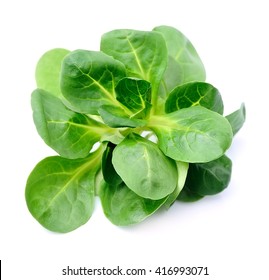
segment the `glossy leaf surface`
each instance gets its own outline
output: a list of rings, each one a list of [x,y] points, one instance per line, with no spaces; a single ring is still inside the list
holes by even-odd
[[[246,117],[246,111],[245,106],[243,103],[240,108],[234,112],[226,116],[226,117],[230,124],[232,128],[234,136],[240,129],[241,129],[245,121]]]
[[[151,123],[149,125],[156,134],[158,138],[158,144],[164,154],[176,160],[186,162],[207,162],[215,159],[223,155],[230,145],[232,140],[232,130],[228,121],[219,114],[200,106],[193,106],[195,107],[186,108],[161,116],[152,117]]]
[[[61,76],[61,89],[64,96],[78,112],[92,114],[98,114],[98,109],[103,105],[119,105],[115,98],[115,86],[119,80],[126,76],[124,64],[101,52],[81,50],[77,50],[67,55],[63,61]]]
[[[199,105],[223,115],[223,104],[221,96],[218,90],[210,84],[202,82],[191,82],[179,86],[174,89],[169,95],[166,101],[165,108],[165,112],[170,113],[176,111],[180,109]]]
[[[172,27],[168,26],[159,26],[152,29],[155,31],[161,33],[165,40],[167,47],[169,59],[168,60],[168,65],[166,70],[164,76],[162,83],[162,90],[167,94],[175,87],[181,84],[193,81],[205,81],[206,75],[204,67],[202,62],[197,52],[192,44],[187,37],[178,30]]]
[[[115,186],[104,183],[101,188],[100,197],[104,213],[109,220],[114,224],[120,226],[125,226],[139,223],[155,212],[163,205],[167,198],[166,197],[159,200],[153,200],[144,198],[139,196],[131,190],[123,183],[119,185]]]
[[[152,86],[152,93],[153,105],[157,98],[158,89],[167,65],[167,48],[162,35],[158,32],[150,31],[152,32],[124,29],[114,30],[104,34],[101,40],[101,51],[110,55],[124,64],[127,70],[127,76],[139,78],[150,82]]]
[[[117,100],[132,111],[136,118],[146,118],[151,108],[151,84],[144,80],[132,78],[124,78],[120,80],[116,87],[116,92]]]
[[[175,162],[164,155],[160,150],[156,144],[136,134],[130,134],[116,147],[113,153],[112,162],[115,169],[127,186],[138,195],[142,197],[157,200],[167,196],[175,190],[177,183],[177,171]]]
[[[58,97],[61,97],[60,81],[60,74],[62,63],[63,60],[66,55],[70,53],[71,52],[65,49],[57,48],[58,49],[53,49],[45,53],[39,60],[36,67],[35,75],[37,87],[47,91],[54,95]]]
[[[223,155],[223,156],[213,161],[205,163],[194,164],[190,164],[189,169],[188,175],[185,184],[190,191],[201,196],[212,195],[216,194],[224,190],[228,185],[230,181],[232,169],[232,162],[227,156]]]
[[[59,153],[62,156],[68,158],[81,158],[88,155],[93,145],[94,144],[99,141],[102,135],[109,130],[109,128],[98,122],[82,114],[74,112],[64,106],[60,99],[41,89],[37,89],[32,94],[32,102],[33,116],[36,127],[39,134],[46,143],[49,146]]]
[[[84,159],[77,159],[73,160],[67,159],[57,156],[46,158],[37,164],[31,173],[27,181],[25,196],[28,208],[31,213],[38,222],[51,231],[60,232],[68,232],[73,230],[86,223],[91,216],[93,211],[94,201],[94,183],[95,175],[100,166],[100,151],[97,151]]]

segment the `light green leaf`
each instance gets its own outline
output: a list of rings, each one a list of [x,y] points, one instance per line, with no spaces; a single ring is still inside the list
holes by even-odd
[[[127,114],[121,108],[114,106],[106,105],[102,105],[98,111],[104,122],[106,124],[111,127],[115,128],[120,127],[140,127],[145,125],[146,121],[144,120],[132,118]]]
[[[167,63],[167,50],[165,42],[162,35],[158,32],[150,31],[151,32],[125,29],[114,30],[104,34],[101,40],[101,50],[109,55],[122,62],[126,66],[127,72],[127,76],[139,78],[150,82],[152,87],[152,103],[154,106],[157,101],[157,96],[160,82],[161,82]]]
[[[185,183],[188,172],[189,164],[184,162],[175,161],[177,166],[178,177],[177,186],[175,190],[169,195],[165,203],[165,206],[168,208],[172,205],[177,198],[179,194],[183,188]]]
[[[200,106],[195,106],[193,107],[185,108],[172,113],[160,116],[152,116],[152,117],[148,125],[156,134],[158,138],[158,144],[163,153],[177,161],[190,162],[208,162],[222,156],[232,143],[232,130],[228,121],[222,116],[217,113]]]
[[[242,127],[245,121],[246,117],[246,109],[244,103],[243,103],[239,109],[232,113],[226,116],[226,117],[229,122],[231,126],[233,131],[233,135],[235,135]]]
[[[144,198],[139,196],[128,188],[124,183],[115,186],[104,183],[101,187],[100,196],[101,201],[104,213],[109,220],[114,224],[120,226],[125,226],[129,225],[136,224],[144,220],[158,210],[166,201],[167,197],[157,200],[153,200]]]
[[[86,223],[92,215],[94,204],[94,181],[96,173],[100,166],[102,150],[99,150],[83,159],[77,159],[73,160],[62,158],[58,156],[50,157],[46,158],[37,164],[29,176],[27,182],[25,194],[26,198],[26,202],[29,210],[35,219],[42,225],[49,230],[62,233],[71,231]]]
[[[49,146],[62,156],[68,158],[82,158],[88,155],[93,145],[100,140],[102,135],[112,129],[82,114],[74,112],[64,106],[60,99],[41,89],[36,89],[32,94],[32,102],[33,116],[36,127],[39,134],[46,143]]]
[[[176,87],[169,95],[166,101],[165,105],[165,109],[166,113],[170,113],[176,111],[180,109],[199,105],[223,115],[223,104],[221,96],[218,90],[210,84],[202,82],[191,82]]]
[[[39,60],[36,67],[35,75],[37,87],[47,91],[54,95],[58,97],[61,97],[60,81],[60,74],[62,63],[63,60],[66,55],[70,53],[68,50],[60,48],[56,48],[49,51],[44,54],[43,55]]]
[[[175,162],[164,155],[160,150],[156,144],[136,134],[129,134],[114,150],[112,158],[112,162],[115,169],[127,186],[138,195],[142,197],[157,200],[165,197],[170,194],[175,190],[177,183],[177,171]]]
[[[140,118],[146,118],[150,112],[151,106],[151,84],[144,80],[133,78],[124,78],[120,80],[116,87],[116,92],[117,100],[120,102],[131,111],[135,114],[131,117]]]
[[[168,65],[163,77],[162,84],[161,92],[165,95],[169,93],[173,88],[184,83],[195,81],[205,81],[206,75],[204,67],[202,62],[197,52],[192,44],[185,35],[176,29],[172,27],[168,26],[157,26],[153,30],[162,34],[165,40],[167,46],[169,59],[168,60]]]
[[[81,50],[71,52],[69,55],[67,55],[63,61],[61,76],[61,89],[64,96],[72,106],[72,109],[82,113],[93,114],[98,114],[98,109],[103,105],[114,105],[119,106],[120,104],[115,97],[115,86],[119,80],[126,76],[124,64],[101,52]]]

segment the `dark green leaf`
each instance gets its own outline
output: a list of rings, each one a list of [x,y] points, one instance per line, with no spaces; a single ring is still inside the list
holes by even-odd
[[[100,166],[101,149],[99,150],[87,157],[88,158],[71,160],[62,158],[58,156],[50,157],[46,158],[37,164],[28,178],[25,192],[28,209],[37,221],[49,230],[57,232],[68,232],[73,230],[86,223],[92,215],[94,203],[94,183],[95,175]]]
[[[175,87],[182,84],[193,81],[205,81],[206,75],[204,67],[202,62],[198,54],[192,44],[181,32],[174,28],[169,26],[160,26],[152,29],[162,34],[165,40],[167,46],[169,58],[168,61],[168,65],[163,78],[161,91],[166,95]]]
[[[138,195],[142,197],[157,200],[167,196],[175,190],[177,183],[177,171],[175,162],[164,155],[160,150],[156,144],[136,134],[130,134],[116,147],[113,153],[112,162],[115,169],[127,186]]]
[[[111,127],[117,128],[118,127],[138,127],[146,125],[146,121],[140,119],[130,118],[130,116],[124,112],[125,111],[120,108],[115,106],[106,105],[102,105],[98,111],[104,122],[106,124]]]
[[[94,114],[98,114],[98,109],[103,105],[119,105],[115,97],[115,86],[119,80],[126,76],[124,64],[101,52],[81,50],[77,50],[66,56],[63,62],[61,77],[61,88],[64,96],[75,110],[82,113]]]
[[[71,52],[65,49],[57,48],[58,49],[53,49],[45,53],[40,59],[37,64],[36,69],[35,75],[37,87],[47,91],[54,95],[58,97],[61,97],[60,81],[60,74],[62,62],[65,56]]]
[[[232,169],[232,161],[226,156],[224,155],[216,160],[205,163],[190,164],[188,174],[185,185],[191,192],[197,194],[201,196],[212,195],[216,194],[224,190],[228,185],[230,181]]]
[[[144,80],[133,78],[124,78],[120,80],[116,87],[116,92],[117,100],[120,102],[131,111],[133,112],[136,118],[146,118],[148,115],[151,108],[151,87],[150,83]]]
[[[98,142],[103,134],[111,129],[96,121],[82,114],[73,112],[64,106],[60,99],[41,89],[37,89],[32,94],[32,102],[33,116],[36,127],[39,134],[46,143],[48,145],[62,156],[68,158],[82,158],[88,155],[93,145]]]
[[[232,128],[234,136],[240,129],[241,129],[245,121],[246,117],[246,111],[244,103],[243,103],[239,109],[232,113],[226,116],[226,117],[230,124]]]
[[[223,104],[221,96],[218,90],[210,84],[202,82],[191,82],[179,86],[174,89],[169,95],[165,104],[165,112],[170,113],[176,111],[180,109],[199,105],[223,115]]]
[[[152,116],[148,126],[156,133],[158,140],[158,144],[164,154],[178,161],[189,162],[206,162],[211,161],[222,156],[229,147],[232,140],[232,130],[228,120],[217,113],[200,106],[195,106],[193,107],[186,108],[161,116]]]
[[[179,194],[177,198],[177,200],[185,202],[194,202],[199,200],[203,198],[205,196],[202,196],[191,191],[187,185],[185,185],[182,190]]]
[[[155,212],[163,205],[167,198],[166,197],[159,200],[153,200],[144,198],[139,196],[128,188],[124,183],[116,186],[110,185],[105,183],[101,186],[100,197],[104,213],[109,220],[114,224],[120,226],[125,226],[134,224],[138,223],[142,221]]]
[[[160,83],[167,64],[167,50],[165,42],[162,35],[158,32],[151,31],[151,32],[124,29],[120,30],[114,30],[103,35],[101,41],[101,50],[106,53],[112,56],[126,65],[127,72],[127,76],[139,78],[150,82],[152,86],[152,102],[153,106],[157,100],[157,95]]]
[[[121,177],[117,174],[112,163],[112,156],[113,150],[117,146],[110,142],[107,145],[107,147],[103,154],[102,161],[102,171],[104,180],[110,185],[115,186],[119,185],[122,181]]]

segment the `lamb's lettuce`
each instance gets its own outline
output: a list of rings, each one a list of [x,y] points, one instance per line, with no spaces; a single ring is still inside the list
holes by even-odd
[[[94,208],[94,197],[99,196],[106,216],[114,224],[124,226],[141,222],[162,207],[169,209],[177,200],[186,201],[193,201],[201,199],[205,196],[219,193],[227,187],[231,178],[232,162],[225,154],[232,142],[233,136],[240,130],[245,120],[245,106],[226,116],[223,116],[224,107],[221,95],[217,88],[205,81],[206,74],[202,61],[192,44],[180,31],[168,26],[159,26],[150,31],[119,29],[105,33],[102,37],[99,51],[55,49],[46,52],[39,61],[36,68],[36,88],[32,94],[33,119],[39,134],[48,146],[60,155],[46,158],[37,164],[29,176],[26,186],[26,202],[30,212],[43,226],[52,231],[61,232],[69,232],[86,223],[91,216]]]

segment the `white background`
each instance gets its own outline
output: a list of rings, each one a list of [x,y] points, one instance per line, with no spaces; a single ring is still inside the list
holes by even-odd
[[[61,270],[67,266],[76,267],[85,266],[95,268],[115,266],[154,269],[159,266],[208,266],[210,276],[198,277],[185,277],[184,279],[268,279],[268,216],[269,212],[268,201],[268,130],[269,26],[267,1],[211,1],[207,0],[169,1],[122,1],[85,1],[81,0],[69,1],[8,0],[0,3],[0,95],[1,99],[0,148],[1,173],[0,190],[0,258],[2,262],[2,276],[4,280],[25,279],[102,279],[94,277],[73,277],[61,276]],[[227,114],[238,108],[243,100],[247,108],[247,121],[236,137],[228,153],[234,164],[232,180],[228,189],[219,195],[205,199],[193,204],[176,203],[170,210],[161,212],[137,226],[122,228],[114,226],[104,216],[98,203],[93,216],[86,225],[68,234],[54,234],[41,227],[28,212],[24,198],[25,183],[30,172],[38,161],[55,153],[42,142],[33,124],[30,103],[30,94],[35,87],[34,74],[35,64],[43,53],[52,48],[61,47],[73,50],[78,48],[98,50],[101,34],[116,28],[126,28],[149,30],[158,25],[171,25],[182,31],[193,43],[204,63],[207,73],[207,80],[219,89],[223,97]],[[166,279],[149,274],[140,279]],[[182,279],[170,275],[167,279]],[[128,277],[135,280],[139,277]]]

